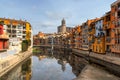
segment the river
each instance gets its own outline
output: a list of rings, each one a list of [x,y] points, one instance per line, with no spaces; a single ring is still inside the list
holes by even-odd
[[[12,70],[0,78],[0,80],[120,80],[120,78],[108,72],[103,68],[94,64],[90,64],[85,60],[82,58],[75,55],[70,52],[67,52],[60,50],[53,51],[49,49],[45,49],[43,48],[40,53],[33,53],[33,56],[32,56],[27,60],[17,66]]]

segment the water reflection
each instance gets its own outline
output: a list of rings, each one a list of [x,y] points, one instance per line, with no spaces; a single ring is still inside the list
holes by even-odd
[[[31,58],[28,59],[28,60],[20,64],[13,69],[9,72],[5,74],[5,75],[0,78],[0,80],[30,80],[31,76]]]
[[[41,58],[45,57],[45,55],[49,58],[54,58],[58,61],[56,62],[61,65],[61,70],[64,72],[66,68],[66,64],[70,64],[68,65],[72,66],[72,71],[77,77],[81,71],[85,66],[86,64],[87,66],[88,62],[82,58],[81,58],[78,56],[74,55],[70,52],[62,50],[56,50],[52,51],[48,49],[47,50],[43,48],[44,49],[41,49],[42,52],[41,53],[36,55],[37,56],[41,59]]]
[[[49,49],[42,48],[40,53],[33,53],[33,54],[32,58],[31,58],[23,63],[19,65],[14,69],[1,78],[0,80],[72,80],[78,76],[81,71],[85,66],[87,63],[88,62],[84,60],[84,59],[72,54],[72,53],[67,51],[61,50],[57,50],[51,51],[53,50]]]

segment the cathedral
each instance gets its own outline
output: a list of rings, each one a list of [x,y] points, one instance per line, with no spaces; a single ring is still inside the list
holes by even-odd
[[[57,31],[58,29],[58,33],[63,33],[70,32],[72,29],[72,27],[66,27],[66,22],[64,18],[63,18],[61,22],[61,25],[59,26],[58,27]]]
[[[63,19],[61,22],[61,24],[62,25],[58,26],[58,33],[65,33],[66,31],[66,24],[64,18]]]

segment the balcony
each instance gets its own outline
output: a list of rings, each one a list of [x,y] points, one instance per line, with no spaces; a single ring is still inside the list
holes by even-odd
[[[110,29],[111,28],[110,23],[111,25],[110,21],[106,23],[108,24],[105,25],[105,29]]]
[[[118,10],[120,10],[120,4],[118,4]]]

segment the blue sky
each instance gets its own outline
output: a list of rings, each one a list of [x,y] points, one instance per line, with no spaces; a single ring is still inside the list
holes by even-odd
[[[33,33],[36,34],[40,31],[47,33],[57,32],[57,25],[58,27],[61,23],[61,21],[64,17],[65,18],[67,26],[72,27],[76,25],[78,25],[84,22],[88,19],[92,19],[94,18],[103,16],[106,12],[110,10],[110,5],[117,0],[0,0],[0,9],[1,9],[0,13],[0,17],[4,17],[14,19],[18,19],[26,20],[31,23],[33,29]]]

